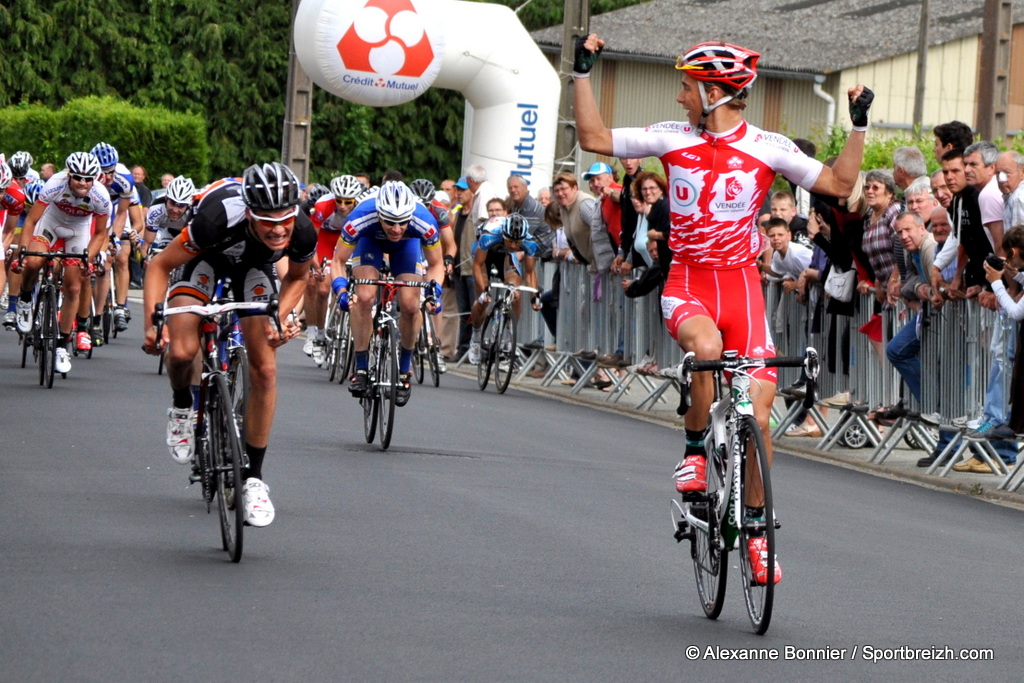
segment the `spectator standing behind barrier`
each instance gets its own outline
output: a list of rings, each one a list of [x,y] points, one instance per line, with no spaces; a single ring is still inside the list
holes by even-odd
[[[1008,231],[1015,226],[1024,225],[1024,185],[1020,182],[1024,174],[1024,155],[1014,151],[1009,151],[1001,154],[998,158],[995,165],[997,184],[1004,198],[1003,221],[1004,228]]]
[[[478,230],[488,219],[486,208],[487,202],[494,198],[500,198],[500,194],[496,189],[487,179],[486,171],[482,165],[472,165],[466,169],[465,180],[473,194],[473,207],[471,215],[473,227]]]
[[[618,193],[617,199],[621,212],[621,231],[619,247],[611,269],[613,273],[626,276],[634,265],[639,265],[639,253],[634,250],[637,225],[637,210],[632,200],[639,195],[634,193],[633,185],[640,170],[641,159],[625,158],[618,159],[623,167],[622,189]]]
[[[914,313],[886,345],[886,356],[896,370],[915,399],[921,403],[920,325],[927,310],[921,304],[930,300],[936,293],[930,284],[929,277],[934,259],[936,244],[934,239],[927,230],[924,222],[918,214],[906,210],[898,216],[895,222],[896,233],[901,241],[908,276],[902,286],[900,295]]]
[[[933,195],[939,205],[948,210],[951,206],[952,202],[952,194],[946,185],[944,175],[941,168],[931,175],[930,182]]]
[[[460,358],[468,352],[472,329],[470,319],[472,305],[475,298],[475,282],[472,271],[472,250],[476,240],[476,232],[472,217],[474,201],[474,196],[465,178],[460,178],[454,185],[454,190],[458,195],[458,203],[452,208],[454,231],[457,249],[452,279],[455,290],[459,316],[459,328],[458,345],[455,359]]]
[[[1004,228],[1003,221],[1004,200],[996,179],[995,164],[1000,152],[993,143],[986,141],[978,141],[964,150],[965,179],[970,186],[977,190],[982,223],[992,252],[1001,257]]]
[[[663,277],[667,276],[667,265],[671,263],[671,252],[668,242],[670,227],[670,214],[666,196],[667,186],[663,178],[653,172],[640,172],[633,184],[633,201],[637,220],[632,250],[640,255],[641,261],[633,263],[633,267],[643,266],[652,267],[656,261],[661,264]]]
[[[889,287],[899,285],[899,273],[897,267],[897,253],[902,250],[894,230],[894,222],[901,209],[894,199],[895,184],[890,174],[880,170],[874,170],[867,173],[864,183],[864,196],[867,209],[865,220],[865,227],[861,247],[869,262],[873,281],[870,285],[863,282],[858,282],[858,291],[863,294],[873,290],[879,303],[885,302],[889,293]]]
[[[917,214],[927,226],[931,218],[932,212],[940,205],[933,195],[929,178],[925,177],[914,180],[904,191],[904,202],[907,210]]]
[[[921,179],[927,180],[927,167],[924,155],[919,148],[911,146],[904,146],[896,149],[893,154],[893,178],[897,187],[905,193],[912,183]]]
[[[978,197],[978,191],[967,182],[962,149],[954,149],[945,153],[942,160],[944,178],[948,188],[953,195],[953,201],[950,210],[953,228],[953,236],[957,239],[958,247],[956,254],[946,249],[936,261],[933,271],[933,286],[937,289],[946,288],[950,298],[966,298],[968,289],[978,287],[984,284],[983,260],[993,250],[984,230]],[[936,271],[940,271],[953,260],[958,261],[957,274],[951,283],[939,281]],[[980,290],[971,290],[975,293]]]
[[[593,196],[580,190],[575,176],[568,173],[562,173],[555,177],[553,187],[556,200],[560,207],[563,230],[568,244],[572,251],[570,257],[565,260],[584,264],[592,275],[607,271],[613,259],[614,252],[602,221],[598,204]]]
[[[140,165],[135,165],[131,170],[136,189],[139,195],[140,204],[147,209],[152,205],[152,193],[146,184],[147,174],[146,168]]]
[[[933,150],[936,161],[941,164],[944,154],[955,149],[963,150],[973,143],[973,132],[970,126],[959,121],[953,121],[935,126],[932,130],[935,140]]]
[[[521,176],[513,174],[506,181],[508,196],[506,203],[509,213],[517,213],[526,218],[529,225],[530,233],[538,246],[537,258],[548,261],[551,257],[551,248],[553,235],[551,229],[544,221],[544,206],[536,199],[529,194],[528,186],[526,180]]]
[[[1004,267],[1000,269],[993,268],[991,264],[985,263],[986,278],[990,283],[1002,310],[1015,321],[1024,320],[1024,300],[1012,297],[1003,282],[1004,276],[1015,280],[1019,285],[1024,283],[1024,227],[1014,226],[1004,236],[1003,248],[1006,255]],[[1017,434],[1024,434],[1024,369],[1016,361],[1024,358],[1024,332],[1018,328],[1011,383],[1009,427],[1008,433]]]
[[[553,275],[551,287],[541,295],[541,313],[547,327],[553,338],[557,336],[557,312],[559,307],[561,276],[561,262],[570,257],[571,253],[562,228],[560,207],[557,202],[550,202],[545,209],[545,222],[553,229],[552,252],[552,259],[556,265],[556,269]]]

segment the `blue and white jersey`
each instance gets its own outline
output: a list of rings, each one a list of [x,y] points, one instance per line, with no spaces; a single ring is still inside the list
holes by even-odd
[[[340,238],[346,245],[355,246],[360,239],[368,237],[383,243],[389,241],[379,221],[376,208],[376,196],[363,201],[353,209],[341,231]],[[439,245],[439,229],[436,221],[430,211],[424,205],[417,203],[411,220],[401,241],[412,239],[419,239],[426,250]]]
[[[473,248],[473,253],[481,249],[485,251],[499,253],[508,253],[505,249],[502,227],[504,223],[504,217],[493,217],[481,226],[479,237]],[[532,235],[528,231],[520,248],[515,250],[524,252],[527,257],[534,257],[538,250],[538,246]]]
[[[192,213],[191,209],[185,211],[178,220],[172,221],[169,216],[165,204],[161,203],[153,206],[148,210],[146,224],[146,231],[156,233],[154,243],[163,243],[168,242],[178,235],[191,218]]]
[[[115,204],[122,199],[127,199],[132,200],[131,204],[139,204],[138,195],[134,188],[134,180],[132,174],[124,164],[118,163],[114,174],[111,178],[109,183],[103,182],[110,195],[111,199]]]

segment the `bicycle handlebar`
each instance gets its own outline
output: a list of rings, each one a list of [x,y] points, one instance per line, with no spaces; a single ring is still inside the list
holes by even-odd
[[[736,356],[715,360],[695,361],[693,352],[688,352],[677,366],[661,371],[663,376],[678,380],[680,385],[680,404],[676,411],[679,416],[685,415],[689,406],[689,397],[692,372],[717,371],[744,371],[748,369],[763,367],[802,367],[807,377],[807,390],[803,402],[804,409],[810,409],[815,401],[816,380],[819,370],[819,359],[817,351],[812,347],[807,347],[804,356],[796,357],[754,358]]]
[[[407,281],[384,279],[353,278],[349,282],[350,285],[370,285],[383,286],[416,287],[425,288],[433,285],[433,281]]]
[[[535,288],[522,285],[510,285],[500,282],[489,282],[489,288],[504,289],[512,291],[520,291],[535,294],[539,293],[539,290]]]
[[[279,299],[278,294],[274,293],[267,302],[250,302],[222,301],[201,305],[190,305],[165,308],[163,302],[158,302],[152,315],[152,322],[157,328],[157,345],[162,337],[162,329],[168,316],[182,314],[194,314],[209,319],[215,318],[224,313],[234,311],[245,311],[262,312],[269,316],[277,330],[279,335],[284,336],[279,316]]]
[[[29,251],[22,245],[19,254],[19,259],[26,257],[41,257],[47,259],[52,259],[63,258],[88,260],[88,251],[84,249],[82,253],[62,252],[39,252]]]

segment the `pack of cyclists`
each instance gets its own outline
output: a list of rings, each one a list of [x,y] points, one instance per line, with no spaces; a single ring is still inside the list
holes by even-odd
[[[304,351],[320,366],[325,358],[324,324],[331,291],[350,319],[355,364],[347,389],[356,398],[366,392],[375,287],[350,281],[377,280],[386,261],[396,281],[432,282],[431,286],[398,289],[400,343],[396,405],[405,405],[411,397],[411,363],[424,313],[441,313],[441,284],[453,268],[456,250],[448,208],[436,200],[433,182],[419,178],[407,185],[398,172],[389,172],[372,188],[364,175],[341,175],[306,192],[292,170],[278,162],[253,164],[238,178],[223,178],[198,191],[191,180],[178,175],[168,185],[163,203],[143,212],[130,174],[111,145],[101,142],[89,152],[72,152],[61,170],[37,188],[30,155],[21,151],[0,162],[4,242],[32,250],[83,252],[83,259],[66,259],[57,372],[68,372],[73,331],[78,328],[77,349],[89,348],[92,326],[89,275],[107,251],[114,257],[114,325],[123,330],[128,324],[125,256],[136,241],[150,255],[144,283],[145,349],[150,354],[164,353],[172,393],[165,441],[175,462],[189,465],[195,453],[195,395],[199,316],[174,316],[161,328],[149,324],[157,307],[208,303],[219,278],[227,277],[236,300],[265,301],[277,293],[283,318],[274,326],[266,313],[239,316],[252,379],[245,417],[242,503],[250,526],[267,526],[276,516],[262,473],[276,406],[276,349],[301,332],[293,312],[302,304],[309,330]],[[618,158],[661,157],[671,182],[696,189],[694,195],[671,201],[671,266],[662,305],[669,331],[684,350],[696,352],[698,360],[720,358],[724,346],[754,358],[774,355],[754,263],[762,245],[755,224],[760,203],[777,172],[818,194],[848,195],[860,166],[871,93],[861,85],[849,91],[854,132],[832,168],[796,152],[788,139],[748,126],[742,115],[744,101],[757,75],[757,53],[724,43],[704,43],[681,55],[676,66],[683,74],[679,97],[688,119],[636,129],[606,128],[587,78],[604,45],[596,34],[578,41],[574,66],[576,123],[583,149]],[[493,217],[479,228],[471,259],[477,297],[470,320],[482,321],[491,272],[510,284],[538,287],[534,259],[537,249],[527,218],[516,214]],[[706,378],[695,378],[686,424],[685,456],[674,472],[676,490],[684,496],[706,490],[704,441],[712,389]],[[31,331],[32,289],[42,261],[11,251],[9,312],[23,335]],[[753,379],[769,387],[756,393],[754,413],[771,451],[768,419],[776,378],[767,368]],[[776,561],[753,538],[747,552],[762,576],[774,561],[776,582],[782,577]],[[747,291],[743,306],[718,307],[722,291]],[[763,502],[746,499],[744,517],[764,516]],[[480,330],[474,327],[469,355],[480,357]]]

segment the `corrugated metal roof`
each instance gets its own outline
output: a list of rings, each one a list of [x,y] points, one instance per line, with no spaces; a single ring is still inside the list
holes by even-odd
[[[762,68],[820,74],[830,73],[916,51],[920,11],[920,0],[751,0],[654,0],[646,3],[591,17],[590,27],[607,41],[607,51],[638,57],[672,60],[686,47],[708,40],[721,40],[762,52]],[[931,0],[930,44],[937,45],[982,33],[983,0]],[[531,34],[541,47],[560,47],[563,28],[559,26],[536,31]],[[1024,0],[1013,2],[1013,16],[1024,17]]]

